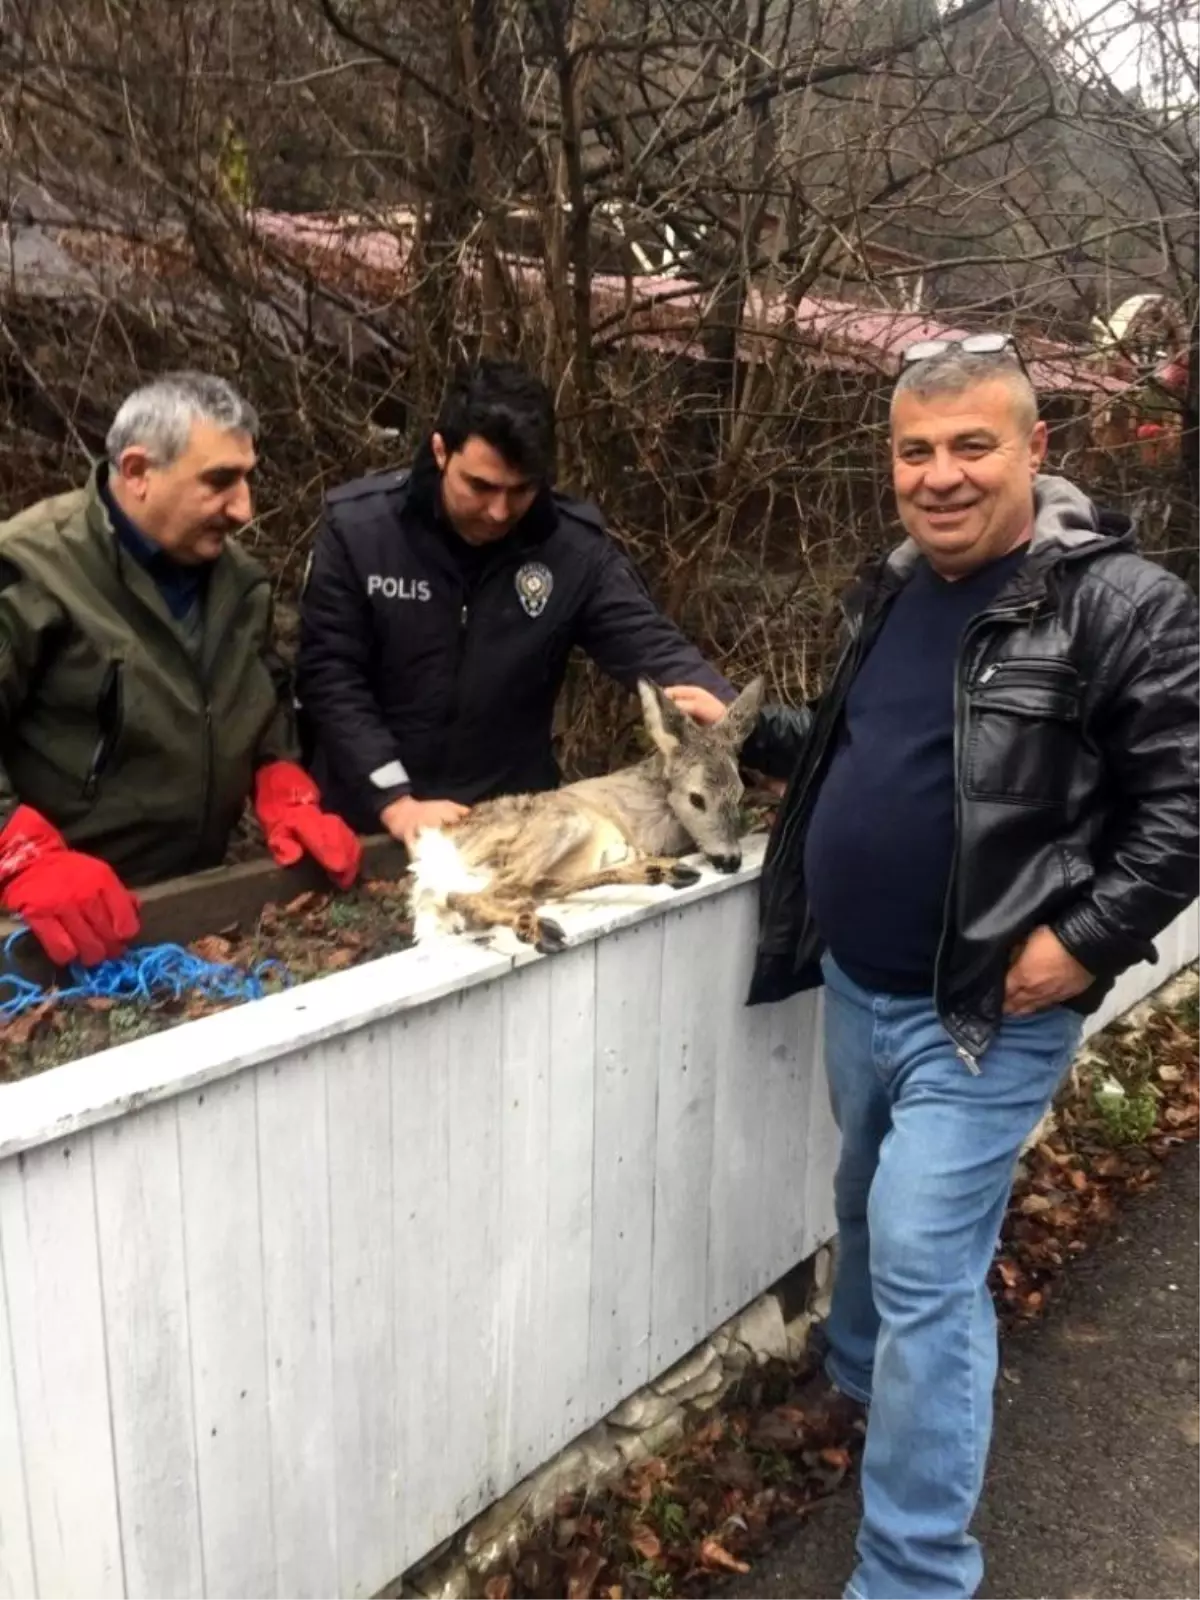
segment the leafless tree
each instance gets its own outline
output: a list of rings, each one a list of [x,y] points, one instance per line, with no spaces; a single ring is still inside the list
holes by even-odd
[[[451,0],[443,7],[379,0],[0,0],[0,216],[7,219],[0,308],[0,494],[10,506],[78,477],[116,398],[138,373],[185,360],[233,372],[259,403],[268,425],[258,538],[286,601],[299,575],[324,486],[410,451],[454,362],[482,350],[520,354],[554,385],[562,415],[560,477],[599,500],[662,599],[737,678],[767,672],[772,693],[811,693],[828,662],[832,590],[890,534],[879,465],[890,326],[897,340],[915,316],[1016,328],[1034,350],[1048,337],[1086,345],[1094,325],[1135,292],[1159,295],[1187,333],[1183,392],[1161,382],[1161,363],[1117,345],[1104,360],[1182,414],[1183,461],[1196,441],[1196,87],[1189,65],[1195,5],[1111,6],[1085,23],[1042,0],[730,0]],[[567,755],[578,764],[611,744],[615,702],[585,719],[582,699],[566,704]],[[1115,491],[1135,501],[1163,478],[1125,444],[1106,458]],[[1057,401],[1061,448],[1085,460],[1087,397]],[[1162,514],[1176,543],[1195,503],[1182,465]],[[881,319],[872,340],[850,331],[870,311]]]

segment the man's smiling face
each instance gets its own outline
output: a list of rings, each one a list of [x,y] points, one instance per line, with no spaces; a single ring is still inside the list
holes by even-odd
[[[1031,535],[1034,510],[1033,481],[1046,455],[1046,427],[1042,421],[1029,422],[1014,388],[1001,378],[976,383],[960,392],[923,395],[913,389],[898,393],[893,401],[891,427],[893,481],[902,523],[936,570],[947,577],[958,577],[1008,553]]]

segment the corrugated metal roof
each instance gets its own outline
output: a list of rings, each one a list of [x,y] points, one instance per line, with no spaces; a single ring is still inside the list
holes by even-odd
[[[254,228],[289,255],[301,254],[307,269],[319,277],[365,269],[390,296],[405,293],[412,255],[411,220],[406,213],[395,228],[381,227],[378,217],[356,214],[291,214],[259,210],[250,214]],[[594,328],[600,341],[631,341],[640,347],[698,359],[705,353],[700,335],[713,309],[715,292],[690,279],[667,275],[635,277],[594,274],[591,289]],[[890,377],[898,370],[900,350],[918,339],[961,336],[967,329],[922,313],[865,306],[828,297],[804,296],[794,310],[794,328],[811,351],[813,365],[857,373],[874,370]],[[0,226],[0,267],[21,292],[60,297],[86,293],[91,283],[87,267],[62,248],[55,233],[71,234],[71,228],[40,220]],[[1022,351],[1036,387],[1044,393],[1078,393],[1098,398],[1123,392],[1129,383],[1095,367],[1096,354],[1044,339],[1022,339]],[[738,334],[738,355],[745,360],[761,359],[792,314],[787,296],[753,289]],[[518,291],[539,302],[544,295],[544,264],[507,254],[502,260]],[[478,277],[478,258],[464,251],[464,277]]]
[[[898,368],[900,351],[917,340],[962,337],[969,329],[920,313],[869,307],[825,297],[804,296],[795,309],[795,328],[824,364],[856,371],[873,368],[891,376]],[[699,357],[703,352],[697,335],[714,293],[684,277],[644,275],[630,281],[620,276],[594,274],[592,280],[593,323],[599,333],[628,338],[643,347]],[[365,216],[290,215],[258,211],[254,221],[267,236],[303,247],[310,264],[320,255],[343,256],[371,270],[404,276],[412,252],[407,232],[381,229]],[[1035,386],[1044,393],[1074,392],[1098,397],[1123,392],[1128,383],[1089,364],[1092,352],[1039,338],[1021,346]],[[739,336],[740,354],[753,360],[772,331],[786,325],[789,309],[787,297],[753,290]],[[517,285],[540,297],[543,291],[543,263],[506,255],[502,263]],[[473,277],[478,265],[472,262],[464,268]]]

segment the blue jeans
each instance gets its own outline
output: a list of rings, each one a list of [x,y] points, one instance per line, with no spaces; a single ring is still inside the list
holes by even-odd
[[[980,1547],[968,1530],[980,1494],[991,1431],[997,1348],[995,1316],[986,1282],[1022,1144],[1046,1109],[1080,1039],[1081,1018],[1061,1008],[1003,1023],[974,1076],[957,1056],[929,998],[888,996],[861,989],[826,958],[825,1060],[833,1109],[843,1139],[835,1184],[839,1253],[827,1333],[827,1375],[840,1389],[871,1405],[862,1468],[863,1517],[857,1540],[859,1562],[845,1592],[853,1600],[933,1600],[974,1595],[983,1574]]]

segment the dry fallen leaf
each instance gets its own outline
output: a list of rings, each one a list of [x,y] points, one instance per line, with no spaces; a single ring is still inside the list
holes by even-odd
[[[509,1600],[512,1592],[512,1575],[507,1573],[494,1576],[488,1579],[485,1585],[484,1592],[486,1600]]]
[[[750,1571],[749,1564],[739,1560],[732,1555],[714,1537],[702,1540],[699,1550],[699,1556],[701,1564],[711,1569],[723,1570],[735,1573],[744,1574]]]
[[[1073,1158],[1068,1152],[1060,1152],[1054,1147],[1046,1143],[1041,1143],[1038,1147],[1038,1152],[1057,1165],[1062,1166],[1069,1166]]]
[[[309,890],[302,892],[284,905],[283,909],[285,913],[291,916],[297,916],[314,909],[326,898],[318,892]]]
[[[26,1045],[53,1011],[55,1003],[53,999],[48,999],[32,1007],[5,1025],[0,1032],[5,1043],[15,1045]]]
[[[192,993],[185,998],[183,1006],[183,1015],[190,1020],[196,1020],[226,1008],[228,1002],[210,998],[202,993]]]
[[[632,1549],[645,1560],[654,1561],[660,1558],[662,1553],[662,1545],[657,1535],[643,1524],[635,1524],[630,1528],[629,1542]]]
[[[598,1576],[604,1564],[604,1557],[598,1550],[585,1546],[580,1546],[573,1553],[567,1565],[567,1600],[589,1600]]]
[[[517,1577],[524,1588],[535,1597],[563,1596],[566,1587],[561,1583],[562,1565],[561,1559],[550,1552],[542,1549],[532,1549],[522,1556],[517,1568]]]
[[[692,1440],[693,1446],[702,1448],[718,1443],[724,1436],[726,1428],[726,1423],[724,1418],[718,1415],[698,1429]]]
[[[753,1420],[749,1442],[755,1449],[788,1451],[802,1448],[809,1440],[813,1430],[811,1418],[801,1408],[780,1404]]]
[[[233,946],[230,941],[215,935],[207,935],[192,941],[190,948],[200,959],[217,964],[229,962],[233,954]]]
[[[1044,1194],[1030,1193],[1020,1201],[1019,1210],[1023,1215],[1034,1215],[1050,1211],[1054,1203]]]
[[[1107,1178],[1119,1175],[1123,1171],[1126,1164],[1122,1157],[1114,1152],[1101,1154],[1092,1162],[1092,1170],[1094,1175]]]

